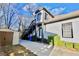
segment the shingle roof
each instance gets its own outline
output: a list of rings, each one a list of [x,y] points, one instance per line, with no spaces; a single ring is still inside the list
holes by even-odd
[[[62,15],[54,16],[55,17],[50,20],[47,20],[47,21],[43,23],[47,24],[57,22],[68,20],[74,18],[79,17],[79,10],[66,14]]]

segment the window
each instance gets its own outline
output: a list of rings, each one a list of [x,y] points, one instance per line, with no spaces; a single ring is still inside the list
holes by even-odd
[[[45,13],[45,20],[49,19],[47,17],[47,13]]]
[[[40,21],[41,17],[41,13],[38,13],[37,16],[37,21]]]
[[[62,24],[62,37],[65,38],[73,38],[73,33],[72,26],[72,22],[68,22],[70,23],[66,23]]]

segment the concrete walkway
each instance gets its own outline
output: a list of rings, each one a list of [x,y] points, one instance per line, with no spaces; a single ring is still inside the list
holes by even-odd
[[[20,40],[20,44],[27,48],[33,52],[35,52],[33,53],[39,56],[46,56],[50,55],[51,51],[52,51],[53,47],[47,44],[35,42],[24,40]]]

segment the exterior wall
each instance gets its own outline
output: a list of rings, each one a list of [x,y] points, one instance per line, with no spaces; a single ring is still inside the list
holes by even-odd
[[[46,26],[46,31],[49,32],[57,34],[61,37],[61,40],[66,41],[77,43],[79,43],[79,18],[75,18],[68,20],[59,22],[48,24]],[[73,38],[63,38],[62,35],[62,24],[65,23],[69,23],[67,22],[72,22],[73,32]]]
[[[43,10],[41,10],[41,20],[39,21],[43,22],[47,21],[50,20],[48,21],[52,20],[52,18],[48,13]],[[47,13],[47,20],[45,20],[45,13]]]
[[[41,17],[40,22],[42,22],[42,25],[44,37],[46,39],[48,39],[48,35],[51,35],[47,32],[46,31],[46,26],[44,26],[44,22],[52,20],[52,18],[46,11],[42,10],[40,11],[41,13]],[[45,21],[45,13],[47,13],[47,19]],[[39,38],[39,34],[37,32],[37,34]]]
[[[46,11],[47,15],[47,20],[43,20],[45,21],[43,22],[48,21],[52,20],[52,18]]]
[[[13,45],[15,45],[19,44],[19,32],[14,32],[13,39]]]
[[[43,10],[39,11],[41,12],[41,18],[40,22],[43,22],[44,19],[44,15],[45,11]]]

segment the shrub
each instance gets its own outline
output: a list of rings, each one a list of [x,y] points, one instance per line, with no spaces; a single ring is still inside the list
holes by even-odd
[[[69,48],[73,48],[73,43],[71,42],[66,42],[66,47]]]
[[[74,43],[74,48],[78,50],[79,50],[79,43]]]

